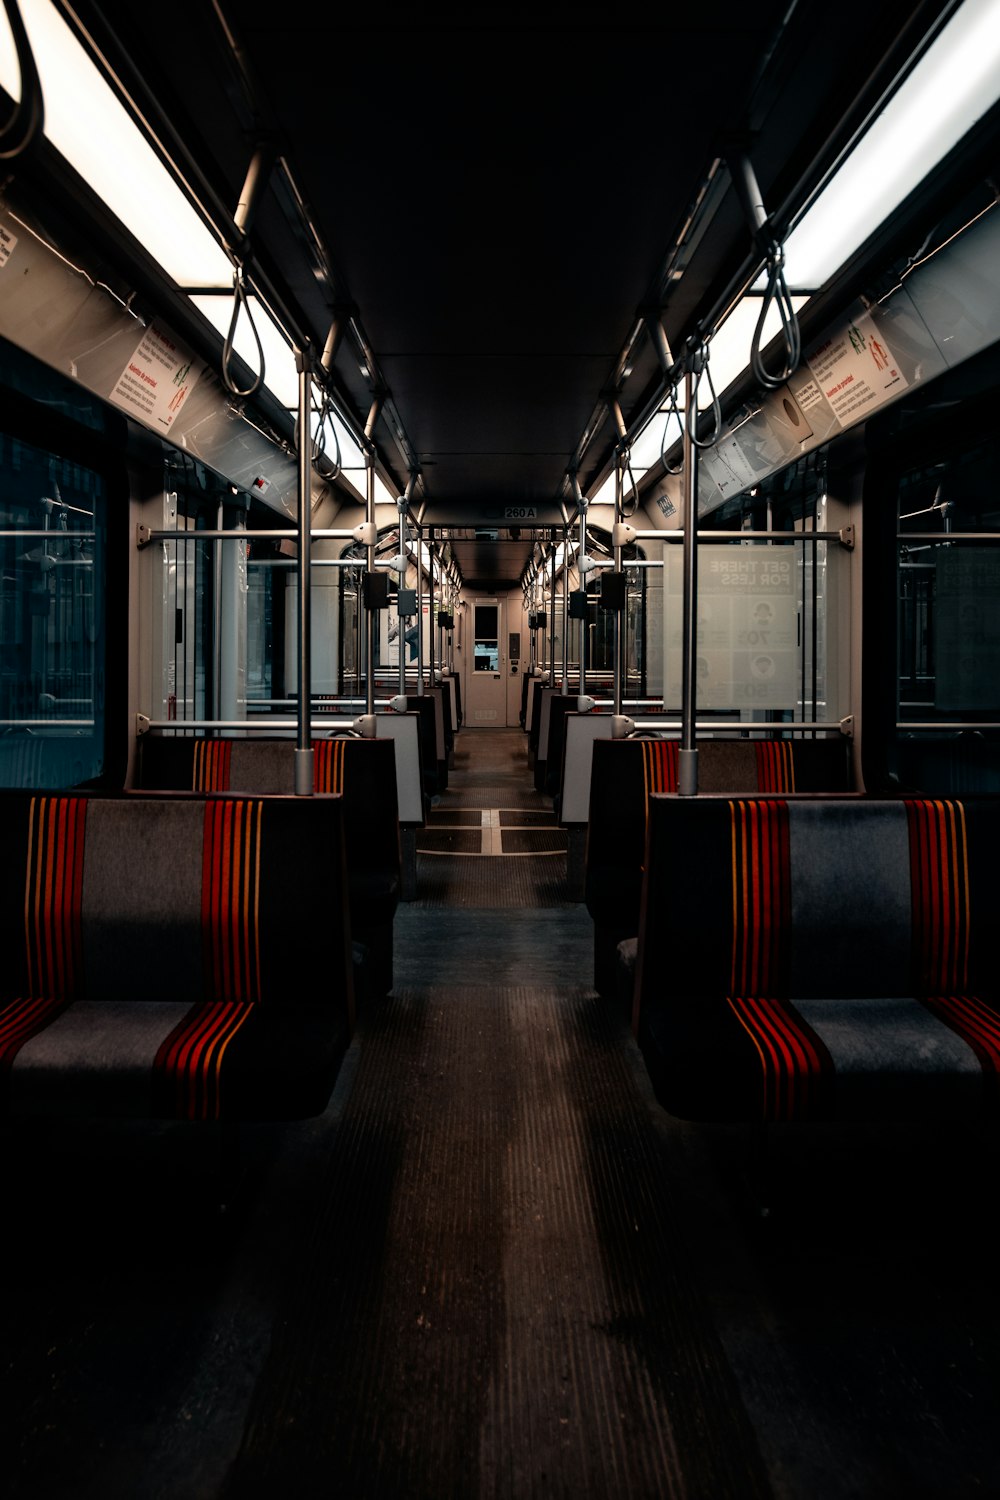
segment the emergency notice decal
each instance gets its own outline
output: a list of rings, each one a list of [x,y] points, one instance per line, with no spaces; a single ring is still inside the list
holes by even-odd
[[[17,237],[5,226],[0,223],[0,270],[4,267],[10,258],[17,244]]]
[[[816,384],[815,392],[809,387],[797,392],[797,399],[805,410],[822,395],[828,402],[841,425],[846,427],[905,388],[908,383],[870,315],[858,309],[852,321],[830,338],[823,341],[807,354],[806,362]]]
[[[109,396],[120,407],[161,431],[168,431],[200,376],[201,368],[195,364],[189,352],[152,325],[147,329]]]

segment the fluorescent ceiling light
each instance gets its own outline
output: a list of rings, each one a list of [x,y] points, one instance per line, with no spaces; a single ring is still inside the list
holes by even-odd
[[[615,478],[613,470],[594,495],[590,497],[589,503],[596,505],[613,505],[615,497]]]
[[[264,385],[295,418],[298,412],[298,376],[293,352],[277,325],[255,295],[248,292],[247,302],[264,351]],[[366,463],[362,450],[341,418],[335,413],[330,413],[324,425],[324,452],[329,463],[336,463],[339,450],[340,465],[344,476],[364,500],[367,493]],[[228,334],[233,305],[232,292],[224,295],[196,293],[189,298],[225,340]],[[241,308],[233,347],[254,375],[260,368],[260,357],[245,309]],[[396,505],[395,499],[376,472],[374,485],[376,503]]]
[[[396,505],[396,498],[388,489],[376,471],[374,484],[375,496],[375,502],[378,504]]]
[[[264,384],[281,404],[298,412],[298,374],[293,353],[278,327],[255,295],[247,293],[247,304],[263,348],[264,358]],[[231,289],[226,295],[192,294],[190,300],[225,339],[228,333],[233,311],[234,294]],[[261,356],[251,329],[246,307],[241,307],[233,347],[255,376],[260,369]]]
[[[248,294],[247,299],[264,351],[264,385],[296,420],[298,412],[298,374],[293,353],[279,329],[254,294]],[[367,480],[365,459],[360,447],[341,418],[334,412],[327,416],[323,429],[324,451],[330,465],[337,462],[339,444],[340,472],[364,502],[367,495]],[[191,300],[205,315],[223,338],[227,337],[232,312],[233,296],[193,294]],[[260,356],[245,311],[241,309],[234,344],[235,350],[254,374],[260,369]],[[376,503],[396,506],[395,500],[376,471],[374,485]],[[314,441],[317,436],[314,410],[311,424]]]
[[[341,467],[345,470],[364,470],[365,466],[364,455],[355,439],[339,416],[334,412],[329,419],[334,427],[339,444]],[[335,453],[335,444],[328,441],[327,448],[328,455],[333,457]]]
[[[229,259],[49,0],[20,0],[20,8],[37,66],[43,92],[45,136],[180,286],[225,286],[233,280]],[[20,99],[21,81],[13,42],[5,14],[0,14],[0,85],[15,99]]]
[[[557,546],[554,556],[555,566],[557,571],[562,568],[566,560],[567,546],[566,542],[560,542]],[[578,540],[572,540],[568,543],[569,557],[569,561],[572,562],[574,553],[579,550],[579,544]],[[547,567],[551,570],[551,562]]]
[[[413,557],[426,572],[433,571],[435,577],[439,576],[440,570],[436,559],[432,557],[427,545],[422,542],[418,545],[409,540],[406,544],[407,549]]]
[[[223,338],[227,336],[233,308],[233,269],[228,256],[49,0],[18,0],[43,91],[46,138],[180,287],[219,287],[221,295],[193,295],[191,299]],[[282,405],[298,411],[298,378],[294,357],[285,338],[257,298],[247,296],[264,352],[264,383]],[[16,51],[4,10],[0,12],[0,85],[15,100],[20,99],[21,81]],[[244,308],[240,312],[233,347],[254,374],[260,369],[260,355]],[[365,492],[364,456],[340,420],[335,418],[344,469],[361,470],[359,492]],[[376,499],[393,506],[396,501],[376,474]],[[327,451],[334,455],[336,445],[330,440]]]
[[[789,287],[814,290],[824,284],[892,213],[1000,97],[1000,8],[995,0],[965,0],[961,6],[785,241],[785,277]]]
[[[340,468],[349,484],[355,489],[363,501],[367,499],[367,477],[364,456],[359,446],[340,417],[335,412],[328,415],[324,427],[324,449],[328,462],[336,463],[339,444]],[[396,497],[388,489],[376,471],[374,478],[374,494],[376,504],[396,505]]]
[[[760,313],[762,296],[749,294],[739,302],[710,340],[709,349],[709,371],[715,391],[720,395],[748,368],[754,332]],[[768,344],[781,330],[779,311],[773,301],[765,318],[760,345],[761,351],[765,350]],[[703,379],[699,392],[699,406],[704,410],[710,403],[706,384]],[[791,297],[792,306],[796,315],[809,299],[804,294]],[[784,357],[783,352],[772,359],[767,368],[781,366]]]
[[[721,395],[749,366],[749,357],[762,299],[759,294],[748,294],[736,306],[711,339],[709,347],[709,369],[714,390]],[[632,473],[637,482],[647,470],[660,460],[662,443],[668,452],[683,434],[673,413],[659,409],[632,442],[630,458]],[[772,303],[765,320],[761,343],[762,350],[781,329],[778,308]],[[614,503],[614,475],[613,471],[592,499],[595,504]],[[704,411],[711,405],[707,382],[703,379],[699,389],[699,410]],[[678,411],[683,422],[684,402],[684,383],[678,388]],[[796,314],[808,300],[803,294],[791,299]]]

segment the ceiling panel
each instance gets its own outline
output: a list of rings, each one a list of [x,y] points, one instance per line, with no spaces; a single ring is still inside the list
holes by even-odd
[[[532,6],[480,7],[456,14],[432,6],[316,7],[312,0],[182,0],[166,17],[122,0],[75,0],[74,9],[104,42],[127,52],[225,202],[238,203],[254,147],[267,139],[290,163],[311,231],[289,210],[288,194],[267,192],[250,227],[248,247],[280,282],[321,346],[333,316],[354,315],[408,444],[400,448],[385,417],[375,427],[381,463],[401,491],[408,481],[406,451],[419,468],[416,493],[423,506],[461,526],[504,504],[558,505],[567,492],[567,469],[585,432],[594,433],[578,474],[588,490],[606,468],[617,438],[604,401],[620,358],[652,293],[676,353],[702,307],[751,257],[750,233],[731,189],[721,194],[678,278],[662,286],[661,274],[714,161],[735,146],[749,150],[766,204],[794,191],[892,74],[904,34],[927,26],[951,0],[920,0],[911,5],[845,0],[834,10],[816,0],[662,6],[638,25],[622,10],[575,8],[556,24]],[[660,377],[650,340],[638,337],[632,371],[615,390],[628,424],[637,419]],[[351,337],[341,344],[334,374],[363,427],[373,395]],[[309,239],[316,232],[333,279],[319,277]]]

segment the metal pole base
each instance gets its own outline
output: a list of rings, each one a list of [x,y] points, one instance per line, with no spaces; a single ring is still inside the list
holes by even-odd
[[[294,766],[294,779],[295,795],[312,795],[314,788],[314,760],[312,748],[304,749],[296,748]]]
[[[696,749],[679,749],[678,754],[678,794],[684,796],[696,795],[698,790],[697,757],[698,753]]]

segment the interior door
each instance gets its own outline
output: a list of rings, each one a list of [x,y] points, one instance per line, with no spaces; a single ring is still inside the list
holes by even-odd
[[[473,606],[472,652],[468,660],[466,727],[506,727],[507,717],[506,663],[507,643],[504,636],[504,600],[495,598],[474,601]]]

